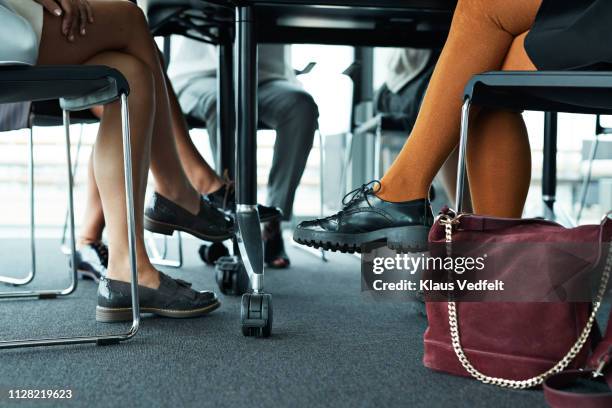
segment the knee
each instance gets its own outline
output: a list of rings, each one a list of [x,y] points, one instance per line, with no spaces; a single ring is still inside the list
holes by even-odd
[[[153,73],[149,67],[138,59],[127,55],[117,66],[118,70],[122,73],[129,83],[132,94],[137,95],[139,105],[145,106],[152,109],[154,105],[154,97],[155,81]]]
[[[285,96],[287,105],[292,112],[286,117],[292,117],[296,118],[305,126],[312,126],[316,127],[319,114],[317,105],[312,96],[304,90],[297,90],[289,93]]]
[[[116,8],[116,14],[119,18],[123,18],[128,28],[129,27],[133,30],[139,30],[145,28],[148,34],[148,24],[145,16],[143,10],[134,3],[130,1],[121,0],[119,1],[115,1],[114,7]]]

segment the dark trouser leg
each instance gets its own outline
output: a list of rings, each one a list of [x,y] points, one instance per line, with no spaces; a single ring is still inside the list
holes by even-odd
[[[266,83],[259,87],[258,95],[260,120],[267,125],[273,128],[277,131],[272,165],[268,181],[268,204],[282,209],[286,220],[291,217],[295,193],[305,168],[306,164],[313,142],[314,134],[317,128],[318,109],[312,97],[299,86],[288,81],[279,80]]]

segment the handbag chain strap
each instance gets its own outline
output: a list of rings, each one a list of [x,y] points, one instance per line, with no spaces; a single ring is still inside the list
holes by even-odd
[[[520,389],[530,388],[542,384],[547,377],[553,374],[563,371],[579,353],[589,338],[590,334],[607,287],[612,268],[612,245],[610,245],[599,288],[589,317],[583,330],[574,344],[563,358],[547,371],[536,376],[523,380],[513,380],[488,376],[482,373],[475,368],[468,359],[461,344],[460,333],[457,314],[456,302],[452,301],[448,301],[448,316],[452,346],[457,357],[467,372],[472,376],[481,382],[507,388]],[[458,222],[461,214],[455,217],[444,215],[440,217],[440,223],[445,226],[445,239],[447,251],[451,249],[453,225],[460,223]]]

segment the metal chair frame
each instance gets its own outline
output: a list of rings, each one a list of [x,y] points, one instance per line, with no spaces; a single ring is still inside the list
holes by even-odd
[[[124,168],[124,179],[126,198],[126,206],[128,225],[128,238],[130,258],[132,306],[132,325],[126,333],[114,333],[91,336],[73,336],[30,339],[4,340],[0,342],[0,349],[92,343],[99,345],[113,344],[130,339],[135,336],[139,329],[140,323],[140,312],[138,298],[138,280],[135,245],[136,232],[133,190],[131,148],[128,103],[129,88],[118,90],[118,95],[114,100],[119,99],[121,106],[122,133]],[[72,260],[70,274],[70,284],[63,289],[43,290],[5,291],[0,293],[0,299],[13,298],[27,298],[50,299],[67,296],[75,292],[78,283],[76,259],[73,186],[74,182],[72,168],[70,136],[70,113],[67,109],[63,109],[63,120],[65,135],[68,184],[68,213],[70,237],[69,247]],[[33,150],[31,147],[29,168],[30,176],[30,220],[31,255],[33,267],[28,276],[20,281],[14,282],[8,282],[3,278],[3,283],[23,285],[23,281],[31,282],[36,274],[35,262],[36,258],[34,239],[34,207]],[[30,131],[30,147],[34,141]],[[113,75],[120,76],[117,71]]]

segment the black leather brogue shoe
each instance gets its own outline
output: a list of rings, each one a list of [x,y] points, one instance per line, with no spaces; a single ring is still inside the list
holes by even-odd
[[[362,186],[347,194],[343,200],[344,207],[340,212],[325,218],[302,222],[297,227],[294,232],[294,240],[300,244],[328,250],[353,253],[361,251],[361,246],[368,243],[386,241],[388,247],[395,250],[410,251],[423,251],[427,249],[427,238],[429,230],[433,223],[433,215],[429,201],[425,198],[403,202],[391,202],[378,198],[375,193],[380,189],[380,182],[374,181]]]

